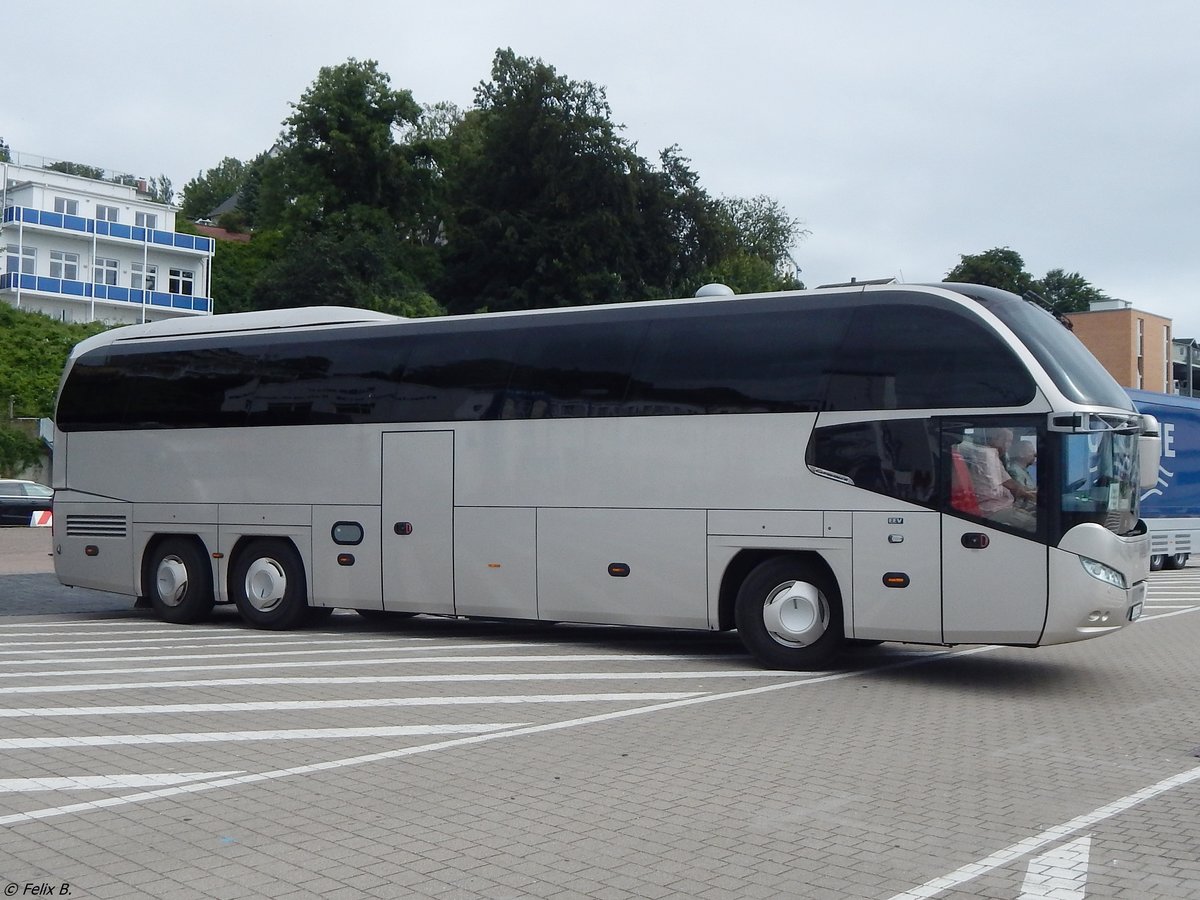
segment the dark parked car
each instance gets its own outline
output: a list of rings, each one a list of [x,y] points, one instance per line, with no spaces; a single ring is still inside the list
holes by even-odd
[[[53,510],[53,490],[45,485],[30,481],[3,479],[0,482],[0,526],[30,526],[32,513]]]

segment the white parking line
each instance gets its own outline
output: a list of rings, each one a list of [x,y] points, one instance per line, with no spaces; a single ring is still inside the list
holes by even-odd
[[[112,645],[121,645],[117,650],[127,652],[136,648],[140,650],[205,650],[229,648],[296,646],[321,646],[325,645],[348,646],[367,644],[387,644],[394,647],[397,642],[386,638],[374,639],[339,638],[324,640],[264,641],[245,641],[234,643],[216,643],[168,644],[161,638],[150,640],[57,641],[53,642],[19,643],[20,649],[10,650],[0,649],[0,656],[44,656],[77,653],[97,653]],[[102,645],[82,647],[80,643]],[[0,647],[10,646],[8,643],[0,642]],[[59,649],[60,644],[70,646]],[[143,659],[156,657],[138,656]]]
[[[59,717],[217,713],[411,707],[461,705],[532,704],[640,701],[664,701],[700,696],[705,692],[631,692],[626,693],[458,696],[450,697],[421,697],[285,701],[261,701],[93,707],[64,707],[0,709],[0,718]]]
[[[35,749],[155,745],[291,740],[340,739],[384,737],[411,737],[458,734],[480,734],[523,727],[526,723],[447,724],[270,730],[252,731],[74,736],[0,739],[0,751]]]
[[[187,672],[195,671],[304,668],[400,665],[439,663],[489,663],[570,662],[679,661],[692,661],[724,658],[691,655],[641,654],[582,654],[551,656],[444,656],[377,659],[278,661],[257,663],[235,662],[207,665],[139,667],[50,671],[0,672],[0,679],[34,678],[120,674]],[[217,658],[206,656],[185,656],[180,659]],[[93,660],[61,660],[53,662],[88,662]],[[276,655],[271,653],[257,653],[254,658]],[[111,658],[94,660],[98,662],[112,662]],[[465,649],[467,645],[461,645],[453,649]],[[9,693],[12,689],[5,687],[2,692]],[[486,645],[490,648],[503,645]]]
[[[0,793],[25,793],[41,791],[54,792],[76,790],[119,790],[173,785],[240,774],[239,770],[229,772],[140,774],[97,776],[82,776],[0,779]]]
[[[1090,859],[1091,839],[1088,835],[1056,848],[1031,860],[1027,867],[1019,900],[1084,900]]]
[[[944,659],[951,659],[1001,649],[994,645],[905,657],[901,660],[859,671],[831,673],[719,694],[711,694],[539,725],[523,726],[486,734],[465,737],[259,773],[251,773],[189,784],[144,791],[139,793],[0,816],[0,826],[13,825],[97,810],[138,804],[149,801],[247,784],[252,784],[418,755],[462,748],[496,740],[551,732],[645,715],[700,704],[859,677]]]
[[[979,861],[968,864],[949,874],[932,880],[914,889],[893,896],[890,900],[927,900],[947,891],[963,885],[1027,855],[1071,836],[1170,791],[1200,779],[1200,766],[1168,778],[1104,806],[1018,842]]]
[[[316,676],[287,678],[248,677],[240,678],[123,683],[5,686],[2,695],[132,690],[232,686],[387,684],[532,682],[537,681],[575,681],[676,680],[716,678],[794,678],[796,673],[747,668],[742,670],[618,672],[491,673],[465,674],[376,676]],[[813,673],[813,677],[824,677],[824,673]]]
[[[35,665],[54,665],[91,663],[148,662],[163,662],[183,660],[226,659],[244,658],[247,654],[239,653],[187,654],[115,656],[76,657],[67,659],[45,659],[37,658],[0,660],[0,666]],[[385,647],[335,647],[330,649],[262,651],[253,654],[254,658],[301,655],[329,655],[341,653],[354,654],[405,651],[404,647]],[[501,644],[467,645],[447,645],[447,649],[492,649],[529,647],[528,643],[505,643]],[[434,648],[422,646],[407,649],[427,651]],[[7,673],[0,676],[5,677],[29,673]],[[96,652],[93,648],[86,652]]]

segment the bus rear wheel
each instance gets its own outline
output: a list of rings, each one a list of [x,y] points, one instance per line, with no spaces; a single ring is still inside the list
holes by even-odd
[[[311,619],[307,598],[307,584],[302,560],[293,545],[285,540],[268,538],[251,541],[238,553],[229,574],[229,592],[244,620],[256,627],[274,630],[287,630],[302,626]]]
[[[1171,570],[1183,569],[1187,565],[1189,554],[1185,553],[1177,553],[1166,556],[1164,562],[1164,568]]]
[[[172,537],[161,541],[154,549],[147,561],[143,582],[146,595],[159,618],[167,622],[177,624],[192,624],[206,619],[211,613],[215,600],[210,563],[196,540],[180,537]]]
[[[741,585],[735,602],[735,620],[741,640],[760,664],[767,668],[805,670],[823,667],[830,661],[842,643],[843,633],[841,604],[835,581],[817,566],[795,557],[781,556],[765,560],[752,570]]]

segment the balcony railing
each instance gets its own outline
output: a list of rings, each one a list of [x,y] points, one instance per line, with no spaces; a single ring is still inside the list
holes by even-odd
[[[215,244],[212,238],[129,225],[25,207],[9,206],[3,210],[3,223],[22,221],[27,224],[72,231],[88,235],[93,234],[104,237],[188,251],[211,253]]]
[[[58,294],[81,300],[95,300],[121,302],[202,313],[211,312],[211,299],[203,297],[137,289],[65,279],[13,273],[0,274],[0,290],[24,290],[47,294]]]

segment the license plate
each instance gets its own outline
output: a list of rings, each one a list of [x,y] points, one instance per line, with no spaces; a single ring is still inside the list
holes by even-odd
[[[1129,615],[1129,621],[1136,621],[1142,615],[1143,609],[1143,602],[1137,602],[1130,608]]]

